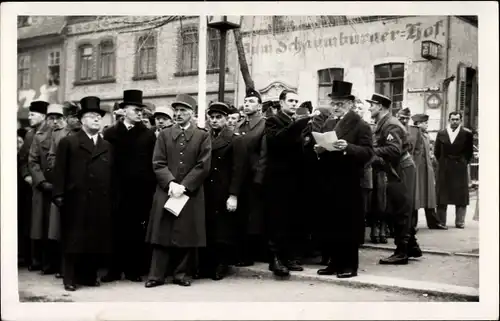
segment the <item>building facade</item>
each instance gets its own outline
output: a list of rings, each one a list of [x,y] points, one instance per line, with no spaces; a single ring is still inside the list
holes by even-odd
[[[18,97],[18,118],[22,123],[27,124],[28,108],[33,100],[43,100],[51,103],[62,102],[64,97],[64,73],[60,72],[65,69],[64,50],[64,41],[63,32],[65,25],[65,17],[61,16],[18,16],[18,35],[17,40],[18,50],[18,81],[17,85]]]
[[[74,16],[68,18],[66,33],[66,53],[68,57],[66,72],[66,100],[78,100],[85,96],[95,95],[101,98],[103,107],[111,111],[114,104],[121,101],[124,90],[131,89],[143,90],[144,101],[158,106],[171,104],[177,94],[184,93],[196,97],[198,93],[198,17],[173,18],[172,21],[163,21],[170,18],[149,16],[140,17],[128,16]],[[210,29],[207,36],[207,101],[216,100],[218,91],[219,63],[219,50],[220,40],[218,31]],[[236,73],[234,68],[237,55],[227,55],[225,99],[232,103],[234,99]],[[234,37],[229,33],[227,39],[228,52],[235,52]]]
[[[302,100],[311,100],[316,107],[328,104],[327,94],[331,91],[332,79],[353,82],[353,94],[364,100],[376,92],[392,97],[394,110],[409,107],[413,113],[429,113],[429,128],[431,132],[444,127],[448,112],[459,110],[464,113],[466,126],[477,129],[477,86],[478,54],[477,21],[454,16],[345,17],[321,16],[244,16],[241,29],[248,65],[257,90],[261,92],[264,99],[276,99],[282,89],[287,88],[297,90]],[[237,81],[237,93],[236,101],[241,103],[244,96],[244,85],[241,75]]]

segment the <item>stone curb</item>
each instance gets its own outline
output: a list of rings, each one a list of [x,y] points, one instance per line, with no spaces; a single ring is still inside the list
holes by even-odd
[[[305,267],[303,272],[292,272],[290,277],[285,279],[293,281],[316,281],[357,288],[368,288],[388,290],[397,290],[401,292],[414,293],[425,295],[433,295],[439,297],[445,297],[451,301],[468,301],[479,302],[479,290],[472,287],[459,286],[441,283],[430,282],[410,280],[398,278],[361,274],[354,278],[340,279],[334,276],[323,276],[315,274],[317,270]],[[253,266],[233,268],[233,275],[237,277],[245,277],[250,278],[258,276],[270,279],[276,278],[268,268],[268,264],[259,263]]]
[[[471,253],[456,252],[452,252],[440,250],[427,249],[421,248],[422,252],[425,254],[441,255],[448,256],[457,256],[472,257],[479,258],[479,254]],[[365,244],[364,244],[359,247],[366,249],[374,249],[379,250],[394,251],[395,247],[393,246],[385,245]]]

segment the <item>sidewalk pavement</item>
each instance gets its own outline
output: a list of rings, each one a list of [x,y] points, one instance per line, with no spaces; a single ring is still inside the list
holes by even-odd
[[[452,205],[448,206],[447,222],[448,230],[432,230],[428,229],[426,221],[425,214],[423,209],[419,210],[418,231],[416,237],[423,251],[429,254],[456,255],[479,256],[479,222],[472,220],[476,204],[477,198],[471,194],[470,204],[467,208],[467,213],[465,219],[465,229],[457,229],[455,226],[455,206]],[[384,249],[393,251],[395,249],[394,240],[389,238],[389,244],[374,244],[370,243],[369,238],[370,229],[366,228],[366,241],[363,247],[368,248]]]

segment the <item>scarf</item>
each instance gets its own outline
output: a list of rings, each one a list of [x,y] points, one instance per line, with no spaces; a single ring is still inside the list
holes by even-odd
[[[447,130],[450,140],[450,142],[453,144],[460,131],[461,127],[461,125],[459,125],[453,132],[453,130],[450,125],[447,126]]]

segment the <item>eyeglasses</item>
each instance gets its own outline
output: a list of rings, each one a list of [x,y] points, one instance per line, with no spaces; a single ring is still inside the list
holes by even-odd
[[[85,118],[98,119],[98,120],[102,119],[102,116],[97,114],[87,114],[82,117]]]

